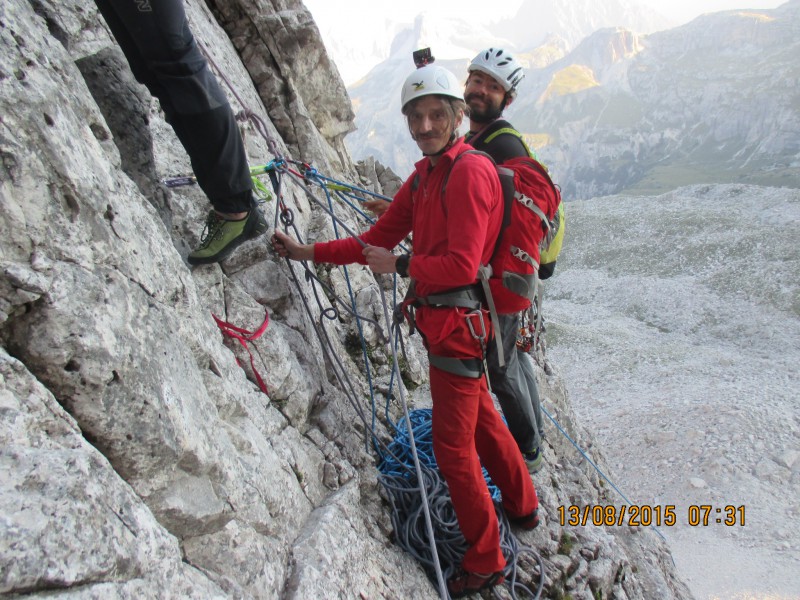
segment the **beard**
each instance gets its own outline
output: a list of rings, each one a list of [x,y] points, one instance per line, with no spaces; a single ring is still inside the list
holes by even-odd
[[[492,103],[486,101],[485,98],[481,98],[486,106],[482,109],[476,109],[471,102],[478,97],[476,94],[471,94],[465,97],[468,108],[468,113],[469,119],[477,123],[485,124],[493,121],[501,116],[502,114],[503,107],[491,104]]]

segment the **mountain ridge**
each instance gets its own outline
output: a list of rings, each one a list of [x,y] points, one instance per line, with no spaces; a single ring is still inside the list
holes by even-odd
[[[548,164],[569,199],[617,193],[659,193],[692,183],[731,182],[799,186],[800,120],[796,107],[797,67],[800,2],[793,0],[773,10],[733,11],[706,14],[685,25],[644,36],[619,26],[595,31],[562,57],[548,45],[540,53],[553,61],[527,71],[514,104],[505,112],[508,119],[532,140],[541,159]],[[361,85],[348,88],[355,107],[357,130],[344,140],[355,157],[368,153],[402,174],[409,171],[417,155],[407,141],[395,94],[398,89],[397,57],[391,70],[380,64]],[[465,73],[468,56],[446,63],[456,74]],[[537,53],[520,53],[522,60]]]

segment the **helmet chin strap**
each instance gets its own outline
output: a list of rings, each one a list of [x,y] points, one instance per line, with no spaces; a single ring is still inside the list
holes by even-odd
[[[505,92],[503,99],[500,106],[500,113],[502,114],[506,107],[510,96],[509,92]]]
[[[489,115],[481,116],[470,114],[470,120],[483,125],[489,124],[499,118],[502,113],[502,110],[495,115]]]

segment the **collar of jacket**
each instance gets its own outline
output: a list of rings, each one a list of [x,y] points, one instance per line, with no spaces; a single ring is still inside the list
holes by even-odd
[[[419,176],[421,181],[424,181],[435,168],[443,168],[449,170],[452,165],[453,161],[457,155],[472,148],[466,144],[463,135],[454,141],[452,145],[445,153],[441,155],[436,165],[432,167],[430,157],[424,157],[419,161],[415,163],[415,168]]]

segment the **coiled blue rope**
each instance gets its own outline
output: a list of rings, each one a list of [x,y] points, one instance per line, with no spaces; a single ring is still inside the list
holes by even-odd
[[[401,421],[395,428],[396,432],[394,439],[388,446],[391,453],[385,456],[377,468],[382,474],[390,476],[410,476],[411,457],[407,427],[405,421]],[[432,430],[432,409],[417,409],[410,412],[410,418],[412,425],[412,432],[415,440],[418,457],[425,468],[436,470],[437,466],[433,451]],[[500,500],[500,490],[491,480],[484,467],[483,474],[492,498],[496,502]]]
[[[436,581],[432,548],[435,548],[443,577],[447,579],[458,571],[468,546],[459,528],[446,482],[440,476],[433,453],[431,409],[417,409],[409,413],[409,421],[419,460],[433,528],[435,544],[431,544],[424,519],[420,490],[416,473],[412,466],[408,428],[403,420],[396,428],[395,438],[388,446],[390,453],[379,464],[379,481],[387,494],[392,510],[391,518],[397,544],[418,561],[432,581]],[[484,476],[493,499],[500,530],[500,544],[507,566],[504,572],[507,586],[513,599],[520,593],[526,598],[540,598],[544,583],[544,567],[542,559],[533,548],[521,545],[513,534],[505,513],[500,504],[500,491],[492,482],[484,468]],[[518,580],[518,558],[524,554],[532,555],[537,566],[538,584],[535,592]]]

